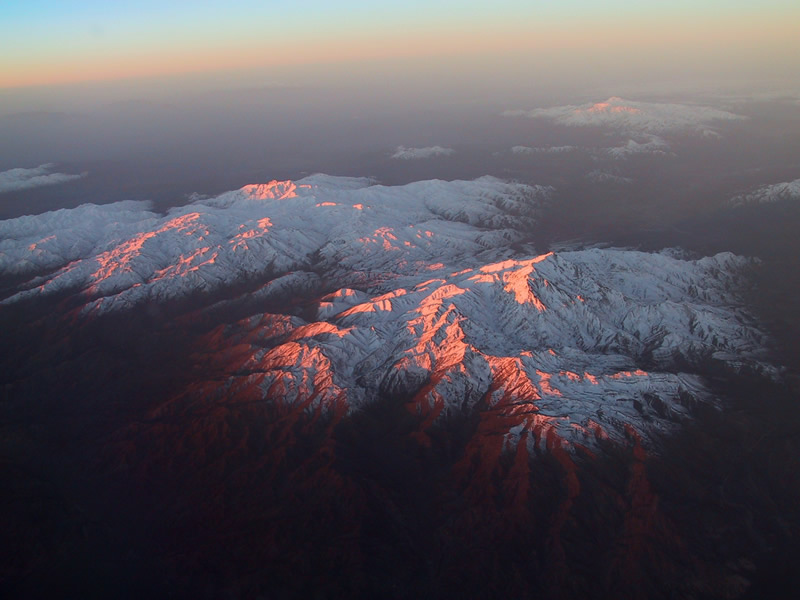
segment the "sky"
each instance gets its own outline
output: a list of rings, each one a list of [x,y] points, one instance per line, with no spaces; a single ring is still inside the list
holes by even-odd
[[[0,0],[0,171],[18,169],[52,183],[70,175],[69,184],[36,187],[43,203],[30,207],[22,196],[17,212],[49,209],[70,202],[159,197],[169,202],[183,192],[215,193],[267,177],[297,177],[316,171],[355,175],[378,175],[388,182],[417,178],[478,176],[487,170],[483,158],[466,159],[460,148],[496,144],[534,146],[544,143],[518,134],[525,126],[495,122],[503,111],[596,102],[616,95],[630,99],[703,102],[710,97],[757,96],[781,91],[800,99],[800,1],[678,0],[657,3],[638,0],[491,0],[382,0],[288,0],[137,0]],[[401,148],[457,148],[451,171],[389,159]],[[53,172],[35,171],[53,163]]]
[[[696,73],[707,72],[786,77],[797,73],[800,45],[800,4],[794,0],[707,0],[701,3],[683,0],[660,3],[620,0],[601,2],[585,0],[540,1],[496,0],[489,2],[394,0],[371,2],[359,0],[327,1],[317,0],[212,2],[203,0],[141,1],[7,0],[0,3],[0,89],[176,75],[230,72],[259,68],[294,69],[316,65],[341,66],[402,60],[419,60],[468,68],[473,60],[494,57],[503,68],[535,68],[546,63],[614,69],[632,68],[638,71],[690,68]]]

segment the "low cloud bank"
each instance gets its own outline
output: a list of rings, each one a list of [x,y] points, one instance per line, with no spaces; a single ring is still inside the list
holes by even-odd
[[[87,175],[87,173],[75,174],[69,174],[52,172],[54,164],[44,164],[34,168],[16,168],[0,172],[0,193],[4,193],[44,186],[60,184],[79,179]]]
[[[398,146],[395,153],[390,157],[394,159],[409,160],[432,158],[433,157],[451,155],[455,152],[452,148],[437,146],[417,148],[409,148],[402,146]]]

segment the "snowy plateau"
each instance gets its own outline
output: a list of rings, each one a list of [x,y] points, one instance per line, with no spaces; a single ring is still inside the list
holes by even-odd
[[[738,298],[750,260],[727,253],[691,260],[674,251],[651,253],[620,249],[596,249],[537,253],[528,232],[552,197],[552,188],[511,183],[488,177],[470,181],[423,181],[390,188],[368,180],[317,175],[300,180],[253,185],[156,214],[143,202],[83,206],[0,222],[0,275],[14,284],[6,286],[0,310],[53,297],[73,320],[99,319],[144,305],[172,304],[191,298],[198,313],[216,316],[235,306],[238,318],[217,320],[205,335],[202,351],[225,363],[226,377],[202,380],[160,410],[168,412],[202,394],[206,401],[228,403],[261,400],[327,414],[350,414],[381,398],[396,398],[423,420],[416,440],[427,444],[426,428],[455,415],[478,415],[481,428],[502,448],[527,448],[529,452],[590,449],[601,440],[623,441],[633,435],[650,445],[684,421],[697,403],[717,403],[702,379],[703,366],[774,372],[764,360],[765,339]]]

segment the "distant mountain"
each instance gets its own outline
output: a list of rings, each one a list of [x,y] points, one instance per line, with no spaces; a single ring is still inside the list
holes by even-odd
[[[693,104],[659,103],[627,100],[619,97],[611,97],[604,101],[579,105],[569,105],[528,110],[510,110],[503,112],[505,116],[523,116],[531,118],[545,118],[566,126],[601,126],[631,134],[658,134],[682,132],[694,132],[712,136],[716,135],[711,125],[724,121],[739,120],[747,118],[724,110]]]
[[[764,185],[750,192],[736,196],[730,200],[733,206],[741,206],[779,202],[785,201],[800,200],[800,178],[790,182],[786,182]]]

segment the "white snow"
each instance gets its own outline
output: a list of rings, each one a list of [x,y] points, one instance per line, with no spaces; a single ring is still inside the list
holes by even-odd
[[[789,182],[785,182],[774,184],[764,185],[748,193],[736,196],[730,200],[731,204],[735,206],[741,206],[753,204],[757,204],[772,203],[782,201],[795,201],[800,200],[800,178]]]
[[[378,186],[366,179],[313,176],[298,182],[274,182],[250,186],[170,210],[166,215],[154,215],[146,204],[127,202],[99,206],[91,205],[0,222],[0,274],[36,276],[3,303],[15,302],[30,297],[73,288],[104,311],[149,300],[160,300],[220,288],[245,278],[266,277],[308,267],[318,259],[344,277],[367,279],[433,272],[439,263],[451,264],[491,249],[501,249],[522,237],[518,230],[531,222],[540,205],[550,194],[550,188],[512,184],[488,177],[473,181],[424,181],[398,187]]]
[[[692,402],[715,402],[698,376],[675,366],[709,360],[737,368],[746,365],[769,369],[757,361],[764,339],[736,304],[737,271],[748,262],[729,253],[690,262],[662,254],[595,249],[490,262],[458,272],[440,272],[423,281],[421,276],[400,278],[369,294],[345,288],[322,299],[316,317],[308,321],[282,315],[260,314],[228,330],[236,332],[228,343],[240,349],[243,337],[254,336],[250,357],[236,367],[246,375],[232,375],[223,389],[238,389],[256,377],[266,397],[270,388],[289,391],[290,401],[324,404],[344,398],[352,411],[382,395],[407,398],[422,414],[432,410],[442,416],[475,410],[483,402],[488,410],[497,410],[510,442],[530,433],[532,444],[544,448],[544,433],[551,428],[563,443],[593,445],[599,426],[605,436],[622,441],[626,425],[632,425],[646,438],[669,431],[689,416]],[[281,326],[268,351],[264,349],[262,331],[277,331],[275,323]],[[324,380],[325,388],[296,384]]]
[[[603,102],[561,106],[528,110],[510,110],[502,113],[506,116],[523,116],[531,118],[544,118],[568,126],[600,126],[633,133],[646,133],[657,134],[681,131],[692,131],[703,134],[712,124],[722,121],[744,119],[745,117],[711,107],[689,104],[657,103],[626,100],[618,97],[612,97]]]
[[[669,153],[670,147],[668,143],[662,138],[655,135],[646,134],[641,136],[639,141],[632,139],[628,139],[624,145],[605,149],[604,152],[613,158],[618,159],[625,159],[633,155],[649,154],[654,155],[665,155]]]
[[[714,402],[691,365],[707,360],[734,369],[744,366],[770,371],[761,361],[764,338],[739,306],[736,292],[746,259],[727,253],[692,261],[675,254],[595,249],[535,255],[510,248],[524,236],[552,188],[509,183],[490,177],[469,181],[422,181],[395,187],[378,186],[369,180],[318,175],[301,180],[252,185],[155,215],[142,203],[91,205],[0,222],[0,274],[27,278],[2,301],[8,304],[56,292],[71,293],[83,302],[82,318],[213,290],[235,289],[244,280],[264,282],[255,292],[206,307],[254,306],[283,297],[317,298],[324,285],[338,290],[319,299],[316,315],[255,314],[227,329],[223,344],[251,350],[226,381],[210,381],[207,388],[226,395],[243,388],[283,402],[305,402],[325,407],[341,401],[352,411],[382,395],[405,397],[420,414],[445,415],[478,409],[496,411],[501,432],[510,442],[525,436],[531,447],[542,447],[550,431],[566,444],[590,445],[601,435],[621,440],[630,424],[646,438],[669,430],[689,416],[691,402]]]

